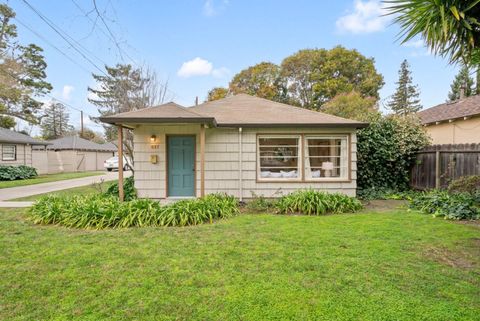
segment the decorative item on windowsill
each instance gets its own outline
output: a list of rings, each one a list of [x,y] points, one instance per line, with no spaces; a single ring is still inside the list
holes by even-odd
[[[322,165],[322,169],[323,169],[325,173],[325,177],[330,177],[332,176],[332,172],[334,168],[334,166],[333,162],[323,162]]]

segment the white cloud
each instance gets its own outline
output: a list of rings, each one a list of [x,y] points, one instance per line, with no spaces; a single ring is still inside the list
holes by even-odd
[[[216,5],[214,0],[205,0],[203,7],[203,14],[208,17],[211,17],[216,15],[223,11],[229,3],[229,0],[224,0],[218,5]]]
[[[383,16],[386,12],[384,9],[383,4],[378,0],[368,0],[364,1],[360,0],[355,0],[353,12],[347,14],[337,19],[336,23],[337,31],[356,34],[365,33],[369,33],[381,31],[385,28],[390,18],[387,16]]]
[[[403,44],[403,46],[413,48],[419,48],[424,47],[424,43],[423,40],[419,39],[417,40],[408,42]]]
[[[197,57],[189,61],[184,62],[180,68],[177,72],[177,75],[180,77],[187,78],[197,76],[208,76],[210,75],[216,78],[223,78],[227,76],[230,72],[227,68],[223,67],[219,68],[214,68],[212,63],[200,57]]]
[[[63,88],[62,93],[62,97],[63,99],[69,101],[71,97],[71,96],[72,91],[73,93],[74,87],[70,85],[64,85]]]

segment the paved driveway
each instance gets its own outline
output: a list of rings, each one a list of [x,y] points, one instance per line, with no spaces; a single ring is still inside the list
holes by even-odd
[[[4,201],[34,195],[52,192],[76,187],[90,185],[94,183],[99,183],[102,181],[110,181],[118,179],[118,172],[107,172],[103,175],[92,176],[86,177],[59,181],[32,185],[8,188],[0,189],[0,203]],[[124,177],[130,176],[132,172],[124,172]],[[0,204],[1,207],[5,207],[6,204]],[[19,205],[21,205],[19,201]]]

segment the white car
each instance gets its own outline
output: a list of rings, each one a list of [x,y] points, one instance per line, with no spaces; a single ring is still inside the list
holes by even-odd
[[[104,161],[104,167],[107,171],[118,170],[118,156],[114,156]],[[131,166],[129,161],[124,155],[123,160],[123,168],[124,170],[128,170],[130,167]]]

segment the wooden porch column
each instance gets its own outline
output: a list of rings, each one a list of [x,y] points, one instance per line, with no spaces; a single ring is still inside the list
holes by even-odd
[[[205,194],[205,125],[201,123],[200,132],[200,195],[202,198]]]
[[[122,125],[118,125],[118,182],[119,198],[120,202],[123,202],[124,198],[123,169],[123,127]]]

